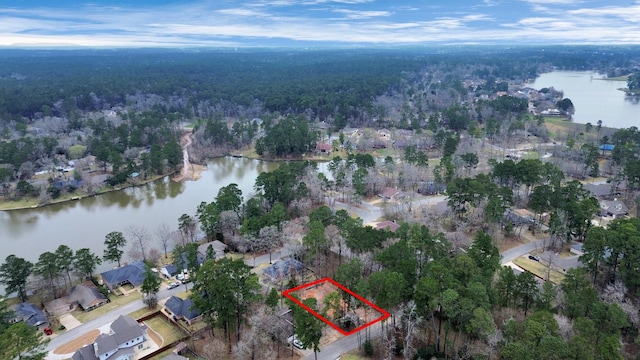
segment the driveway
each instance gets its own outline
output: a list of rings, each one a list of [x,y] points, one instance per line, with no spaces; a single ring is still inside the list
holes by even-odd
[[[71,330],[83,324],[72,315],[70,314],[63,314],[59,319],[60,323],[68,330]]]

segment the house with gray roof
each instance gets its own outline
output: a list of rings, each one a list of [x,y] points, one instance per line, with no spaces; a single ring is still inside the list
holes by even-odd
[[[142,261],[138,261],[121,267],[104,272],[101,275],[104,283],[109,289],[113,289],[128,283],[134,286],[138,286],[143,283],[145,275],[144,262]]]
[[[101,306],[109,302],[109,299],[96,287],[92,284],[82,283],[74,286],[71,292],[68,296],[68,300],[70,304],[76,303],[85,311],[89,311]]]
[[[584,189],[588,190],[595,198],[601,199],[612,200],[615,196],[619,196],[620,192],[610,183],[600,184],[591,184],[589,183],[584,185]]]
[[[198,253],[202,256],[203,260],[206,259],[207,251],[208,247],[211,246],[215,254],[215,260],[218,260],[224,256],[227,246],[227,245],[218,240],[214,240],[214,241],[203,244],[198,247]]]
[[[272,281],[276,281],[298,274],[302,272],[306,269],[305,264],[301,262],[292,258],[285,258],[287,259],[282,259],[275,262],[271,265],[263,270],[263,274],[267,276]]]
[[[168,279],[174,276],[178,273],[177,267],[173,264],[168,264],[164,266],[160,271],[163,276]]]
[[[110,333],[106,334],[100,334],[92,345],[88,345],[75,352],[72,357],[72,360],[134,360],[136,350],[142,350],[144,347],[145,338],[143,329],[137,321],[129,317],[120,315],[110,326]]]
[[[620,218],[628,215],[628,209],[625,203],[621,201],[616,200],[610,201],[606,200],[602,200],[600,203],[600,213],[599,211],[600,216],[603,216],[616,218]]]
[[[172,296],[164,303],[165,311],[176,321],[183,320],[190,325],[195,322],[201,319],[201,315],[199,311],[194,306],[193,302],[189,299],[182,299],[176,296]]]
[[[34,305],[28,302],[24,302],[14,306],[13,311],[15,315],[14,322],[24,322],[28,325],[36,327],[39,329],[44,328],[49,326],[48,320],[45,314],[38,308]]]
[[[396,232],[400,225],[393,221],[383,221],[376,224],[376,229],[381,230],[387,230],[391,232]]]

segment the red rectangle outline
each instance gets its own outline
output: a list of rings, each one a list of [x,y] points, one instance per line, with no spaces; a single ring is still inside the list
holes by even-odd
[[[390,313],[384,310],[342,285],[328,277],[298,286],[294,288],[283,291],[282,295],[289,299],[316,317],[341,333],[346,336],[351,335],[365,328],[390,317]],[[342,329],[315,311],[304,304],[299,300],[292,296],[290,293],[319,284],[324,282],[329,282],[371,307],[382,314],[382,316],[355,329],[348,332]]]

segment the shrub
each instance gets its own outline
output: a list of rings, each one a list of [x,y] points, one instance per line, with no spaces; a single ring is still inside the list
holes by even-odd
[[[372,342],[368,339],[363,344],[365,356],[371,357],[372,355],[373,357],[374,350]]]

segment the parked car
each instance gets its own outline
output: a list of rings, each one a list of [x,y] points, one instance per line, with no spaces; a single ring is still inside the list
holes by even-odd
[[[300,349],[304,349],[305,347],[303,343],[298,339],[294,337],[293,344],[296,348]]]
[[[48,327],[47,327],[43,329],[43,332],[47,335],[52,335],[53,333],[52,329]]]
[[[541,259],[537,256],[533,255],[529,255],[528,258],[535,261],[539,262],[540,260]]]
[[[167,289],[172,289],[177,287],[181,285],[180,284],[179,282],[174,282],[170,283],[167,287]]]

